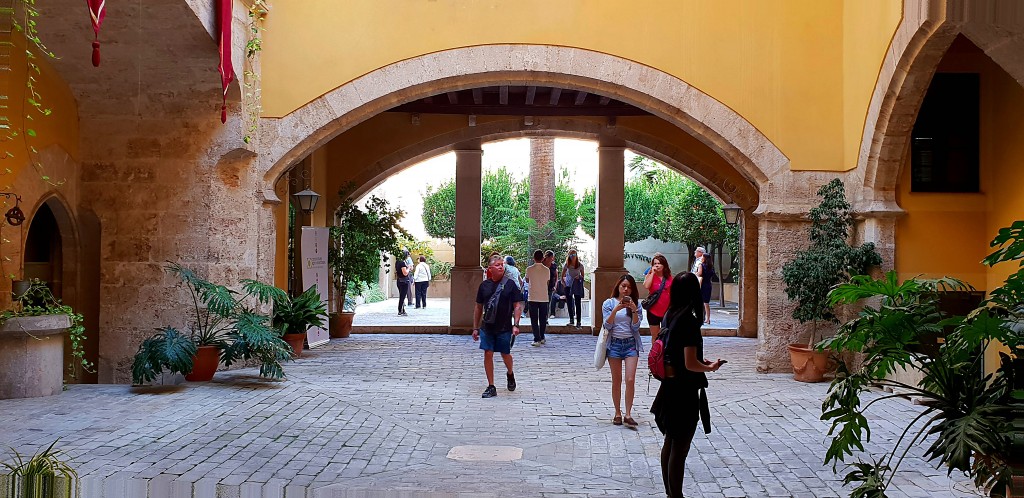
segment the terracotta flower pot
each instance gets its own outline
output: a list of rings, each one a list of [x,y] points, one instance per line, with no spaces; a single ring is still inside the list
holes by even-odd
[[[803,382],[820,382],[824,381],[824,375],[831,370],[829,364],[830,351],[818,351],[810,347],[806,344],[790,344],[788,347],[790,354],[794,372],[794,379]]]
[[[295,334],[284,334],[283,338],[293,349],[292,357],[297,358],[301,357],[302,352],[306,335],[305,333],[299,333]]]
[[[220,350],[214,346],[199,346],[196,354],[193,359],[194,363],[192,371],[184,377],[187,381],[198,382],[210,381],[213,377],[219,365],[220,359]]]
[[[330,338],[346,338],[350,336],[352,328],[355,312],[341,312],[330,315]]]

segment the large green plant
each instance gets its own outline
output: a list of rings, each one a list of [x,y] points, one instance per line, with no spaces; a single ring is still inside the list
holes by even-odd
[[[999,248],[983,261],[987,266],[1017,261],[1017,270],[976,309],[963,317],[945,317],[938,306],[939,292],[969,290],[967,285],[953,279],[898,281],[895,271],[876,281],[861,275],[831,291],[830,304],[848,304],[865,300],[878,306],[865,305],[858,317],[842,325],[835,337],[822,343],[833,350],[863,353],[864,365],[855,372],[842,363],[822,408],[822,419],[832,423],[825,462],[836,464],[851,454],[865,452],[864,443],[870,441],[870,424],[865,412],[876,402],[903,394],[876,397],[862,406],[862,397],[872,385],[896,387],[922,399],[923,411],[907,425],[888,453],[853,463],[854,470],[845,475],[845,483],[856,484],[852,497],[882,497],[909,449],[931,437],[924,456],[951,473],[955,470],[970,476],[978,486],[994,489],[996,495],[1007,482],[1012,458],[1019,463],[1024,454],[1024,221],[1016,221],[1011,227],[1001,229],[991,245]],[[944,326],[955,326],[933,358],[916,352],[913,346],[920,343],[923,335],[939,331]],[[982,376],[984,351],[1000,345],[1005,349],[991,374]],[[912,386],[889,378],[899,368],[920,372],[922,381]]]
[[[260,375],[270,378],[281,378],[285,375],[280,362],[291,359],[291,349],[272,325],[269,316],[258,309],[260,305],[265,306],[287,297],[284,291],[273,286],[249,279],[241,280],[241,292],[211,282],[201,277],[192,270],[175,263],[169,263],[164,269],[179,278],[189,291],[192,302],[192,314],[189,325],[191,336],[196,343],[216,345],[221,348],[221,361],[227,366],[242,361],[254,360],[260,363]]]
[[[817,190],[817,195],[822,199],[820,204],[810,210],[809,216],[811,223],[809,230],[810,246],[804,250],[797,251],[795,257],[783,266],[783,277],[788,298],[798,304],[792,312],[792,317],[803,323],[809,321],[815,324],[809,343],[814,344],[819,321],[835,321],[834,304],[829,301],[828,295],[832,288],[841,283],[849,281],[852,276],[867,274],[872,267],[882,264],[881,256],[875,251],[874,244],[869,242],[855,248],[848,245],[849,231],[853,224],[851,206],[846,199],[844,186],[841,180],[834,179]]]
[[[72,307],[55,298],[46,283],[36,279],[32,279],[27,290],[22,294],[14,299],[11,308],[0,312],[0,324],[11,318],[19,317],[49,315],[65,315],[69,317],[71,325],[68,330],[68,336],[72,359],[66,366],[65,373],[65,381],[77,379],[79,368],[87,372],[94,373],[94,363],[85,358],[84,345],[86,338],[82,315],[74,311]]]
[[[165,327],[143,341],[134,357],[131,370],[132,374],[132,385],[138,385],[155,380],[162,372],[187,374],[192,371],[197,347],[193,340],[172,327]]]
[[[364,283],[369,284],[378,280],[378,274],[382,261],[387,262],[386,253],[400,254],[400,237],[411,238],[410,234],[399,224],[405,213],[400,209],[391,207],[386,200],[372,195],[361,208],[350,199],[351,188],[343,188],[339,193],[342,202],[336,213],[337,225],[331,228],[331,236],[332,246],[328,256],[328,262],[332,272],[332,278],[336,291],[343,300],[345,311],[354,311],[354,301],[349,299],[349,288],[356,292]]]

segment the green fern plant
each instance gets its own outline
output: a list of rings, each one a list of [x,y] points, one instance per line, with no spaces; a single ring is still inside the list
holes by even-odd
[[[272,325],[283,335],[288,334],[305,333],[310,326],[323,327],[327,312],[325,303],[321,300],[320,295],[315,285],[298,296],[293,298],[284,293],[272,297],[273,305]]]
[[[152,336],[144,340],[134,358],[132,366],[132,385],[140,385],[146,382],[151,382],[164,371],[175,373],[187,374],[192,371],[194,358],[197,348],[194,342],[188,337],[171,327],[164,327]]]
[[[0,489],[4,496],[23,498],[52,498],[76,496],[78,474],[64,459],[62,451],[54,449],[59,439],[53,442],[44,450],[34,455],[27,460],[11,447],[12,461],[0,463],[6,470],[6,475],[0,475],[0,483],[4,484]]]

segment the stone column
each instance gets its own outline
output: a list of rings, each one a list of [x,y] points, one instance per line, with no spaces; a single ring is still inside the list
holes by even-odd
[[[758,219],[752,215],[752,210],[746,210],[741,214],[740,227],[740,253],[741,267],[739,291],[739,324],[738,333],[739,337],[754,338],[758,337],[758,257]]]
[[[624,267],[624,186],[625,177],[624,146],[607,144],[602,143],[598,148],[599,156],[599,176],[596,191],[595,214],[596,262],[591,290],[591,316],[595,332],[601,320],[600,303],[609,296],[612,288],[620,276],[628,271]]]
[[[482,150],[477,146],[456,149],[456,210],[455,235],[455,264],[451,273],[450,334],[468,334],[472,328],[476,293],[483,276],[480,260],[482,193]]]
[[[808,246],[806,230],[808,222],[795,215],[761,215],[758,221],[757,287],[757,311],[758,348],[756,355],[756,370],[763,373],[792,372],[792,366],[787,348],[788,344],[807,341],[813,328],[813,323],[800,324],[791,314],[796,304],[788,300],[782,276],[782,266],[793,258],[795,252]]]

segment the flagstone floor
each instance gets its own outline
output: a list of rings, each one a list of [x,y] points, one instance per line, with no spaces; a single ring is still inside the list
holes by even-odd
[[[535,348],[521,340],[514,350],[519,389],[509,393],[500,382],[498,398],[480,399],[484,384],[480,350],[467,335],[358,335],[334,341],[285,366],[289,379],[272,383],[257,378],[255,368],[218,373],[213,382],[139,391],[120,385],[71,386],[65,393],[49,398],[0,401],[0,445],[28,455],[56,441],[82,477],[83,497],[409,497],[662,496],[659,455],[662,438],[648,412],[657,384],[638,374],[634,415],[641,425],[636,431],[613,425],[608,366],[598,372],[592,368],[593,336],[551,335],[545,346]],[[755,339],[707,337],[707,356],[730,359],[730,364],[709,378],[714,431],[707,437],[699,431],[687,463],[686,493],[693,497],[831,497],[848,495],[836,473],[822,464],[827,426],[818,419],[827,384],[801,384],[785,374],[762,375],[754,372]],[[975,497],[966,485],[923,462],[920,447],[912,450],[890,490],[889,497]],[[905,400],[893,399],[872,406],[873,442],[891,442],[920,409]]]

